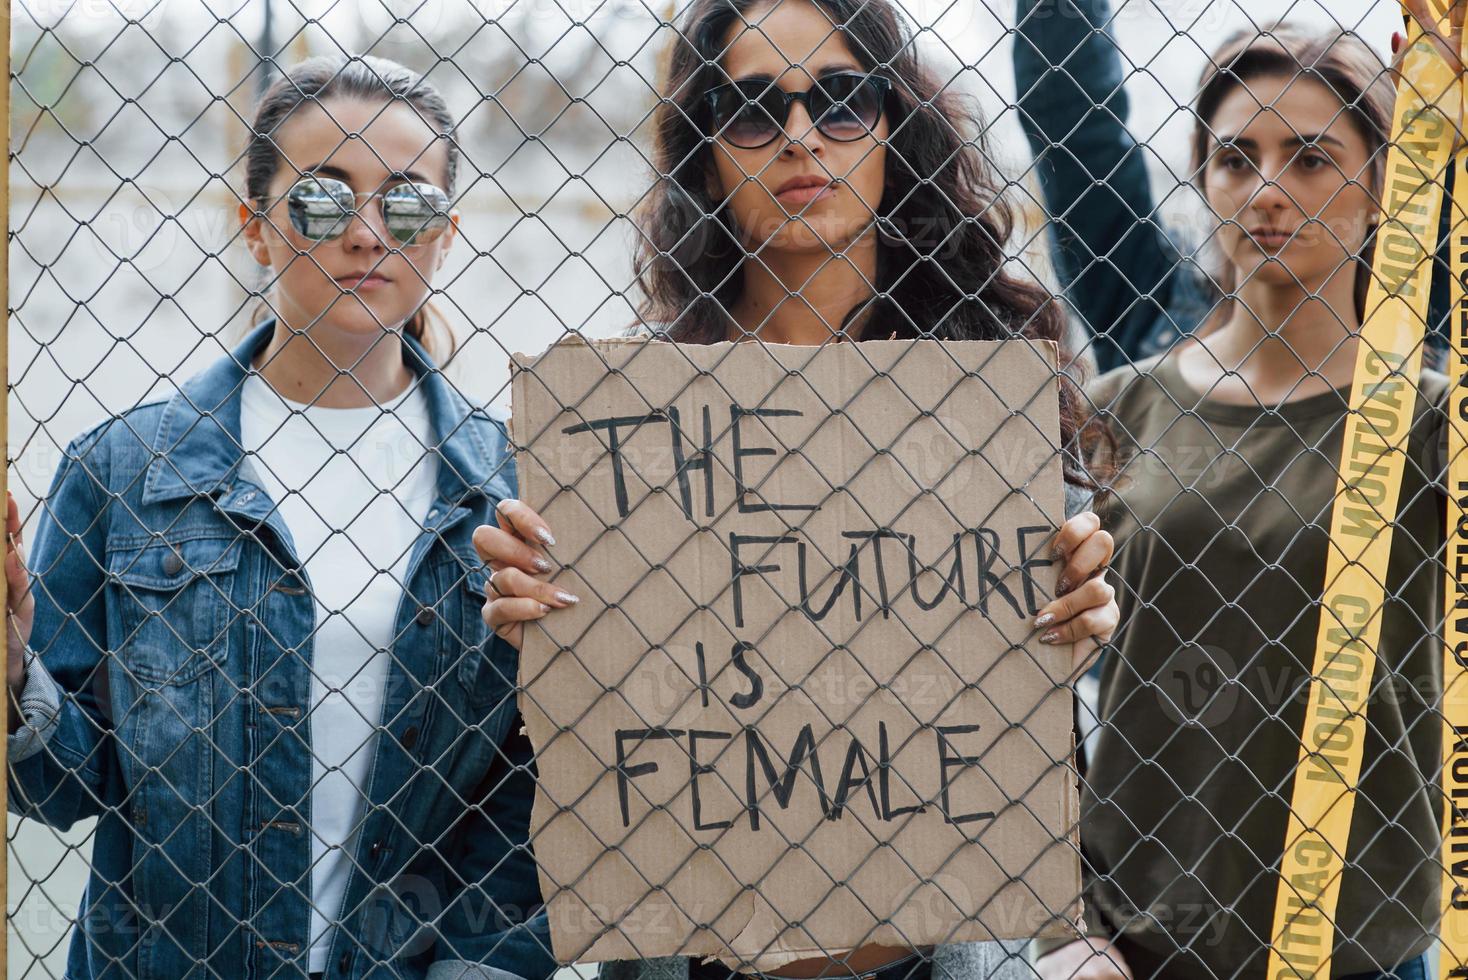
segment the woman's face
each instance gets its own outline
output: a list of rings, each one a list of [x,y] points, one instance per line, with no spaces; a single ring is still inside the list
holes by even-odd
[[[1236,270],[1239,285],[1252,280],[1317,290],[1338,271],[1353,272],[1350,260],[1360,251],[1378,211],[1372,188],[1371,149],[1338,97],[1319,80],[1281,75],[1250,78],[1226,95],[1210,121],[1210,155],[1204,167],[1204,195],[1215,216],[1224,222],[1217,231],[1217,241]]]
[[[848,142],[833,140],[817,129],[803,103],[793,103],[782,134],[758,150],[738,148],[720,136],[713,145],[714,169],[710,191],[716,200],[727,200],[749,250],[840,252],[872,223],[883,193],[887,148],[878,141],[888,136],[889,123],[884,112],[872,133]],[[773,81],[785,92],[808,90],[820,76],[840,71],[867,74],[825,12],[809,0],[777,0],[749,9],[745,21],[736,22],[724,40],[727,52],[721,64],[730,81]],[[788,183],[814,178],[830,186],[783,190]]]
[[[363,339],[378,337],[384,328],[398,329],[423,302],[455,236],[457,219],[435,241],[405,247],[390,236],[384,224],[380,199],[358,199],[358,212],[339,238],[315,242],[300,234],[290,223],[283,195],[306,174],[340,179],[359,194],[381,192],[402,181],[433,184],[447,190],[447,150],[431,125],[407,104],[336,99],[317,104],[303,104],[275,134],[283,160],[269,188],[267,221],[250,220],[250,208],[241,207],[247,244],[257,262],[271,267],[275,276],[272,302],[284,323],[313,331],[337,331]]]

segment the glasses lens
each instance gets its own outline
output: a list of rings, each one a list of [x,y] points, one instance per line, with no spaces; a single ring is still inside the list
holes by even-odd
[[[784,101],[780,90],[764,82],[747,82],[723,86],[717,92],[714,112],[715,134],[722,137],[732,145],[743,148],[758,148],[768,143],[778,135],[784,114]]]
[[[443,190],[433,185],[420,183],[407,183],[394,186],[383,194],[382,201],[386,229],[391,236],[403,245],[418,245],[425,244],[439,237],[450,223],[448,196]]]
[[[878,84],[869,77],[852,73],[828,76],[820,80],[811,92],[812,108],[818,129],[830,138],[840,141],[849,141],[868,136],[879,120],[881,111],[881,99]]]
[[[349,224],[355,203],[355,196],[350,186],[339,180],[321,177],[308,177],[295,184],[287,195],[287,210],[291,224],[299,234],[312,241],[323,241],[339,237]]]

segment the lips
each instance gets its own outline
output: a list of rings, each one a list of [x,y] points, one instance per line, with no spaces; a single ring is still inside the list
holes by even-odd
[[[803,204],[835,191],[829,178],[813,175],[804,175],[789,179],[778,186],[773,195],[779,200],[786,203]]]
[[[1270,245],[1283,245],[1290,241],[1293,235],[1292,231],[1283,229],[1263,227],[1248,228],[1249,235],[1256,243]]]
[[[374,272],[368,272],[337,276],[333,278],[342,288],[359,290],[366,289],[372,289],[387,285],[391,280]]]

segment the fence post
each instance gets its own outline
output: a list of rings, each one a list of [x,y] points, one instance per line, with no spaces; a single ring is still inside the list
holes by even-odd
[[[3,44],[6,84],[0,88],[0,112],[6,137],[7,165],[0,174],[0,210],[7,218],[6,234],[0,237],[0,303],[7,311],[6,316],[0,319],[0,370],[5,378],[4,396],[0,398],[0,445],[4,446],[5,465],[0,468],[0,498],[8,490],[9,460],[8,415],[9,379],[9,304],[8,276],[9,202],[10,123],[11,109],[11,44],[12,16],[8,5],[0,21],[0,44]],[[4,975],[8,976],[8,939],[9,917],[8,890],[8,852],[7,860],[0,863],[0,901],[4,904],[7,926],[0,933],[0,962],[4,967]],[[6,739],[0,738],[0,771],[6,778],[0,778],[0,810],[8,814],[8,767]],[[5,732],[9,730],[9,699],[7,691],[7,697],[0,700],[0,721],[5,722]],[[0,574],[0,609],[4,608],[7,585],[6,575]],[[0,640],[0,648],[8,659],[8,627]]]

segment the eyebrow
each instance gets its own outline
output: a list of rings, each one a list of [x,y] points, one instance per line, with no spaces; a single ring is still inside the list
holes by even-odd
[[[335,178],[350,183],[350,174],[345,170],[339,167],[324,163],[320,163],[314,166],[305,168],[300,172],[304,175],[317,175]],[[427,179],[419,172],[410,170],[405,172],[391,172],[384,182],[403,181],[426,183]]]
[[[865,74],[865,70],[858,65],[847,63],[839,63],[826,66],[818,71],[814,77],[818,80],[836,74],[856,72]],[[770,73],[758,72],[732,79],[733,83],[754,82],[774,83],[775,79]]]
[[[1283,146],[1303,146],[1319,144],[1332,144],[1344,150],[1345,145],[1342,140],[1324,133],[1318,134],[1297,134],[1292,138],[1282,141]],[[1215,136],[1217,144],[1221,146],[1236,146],[1243,149],[1257,149],[1258,145],[1257,141],[1245,137],[1235,136]]]

